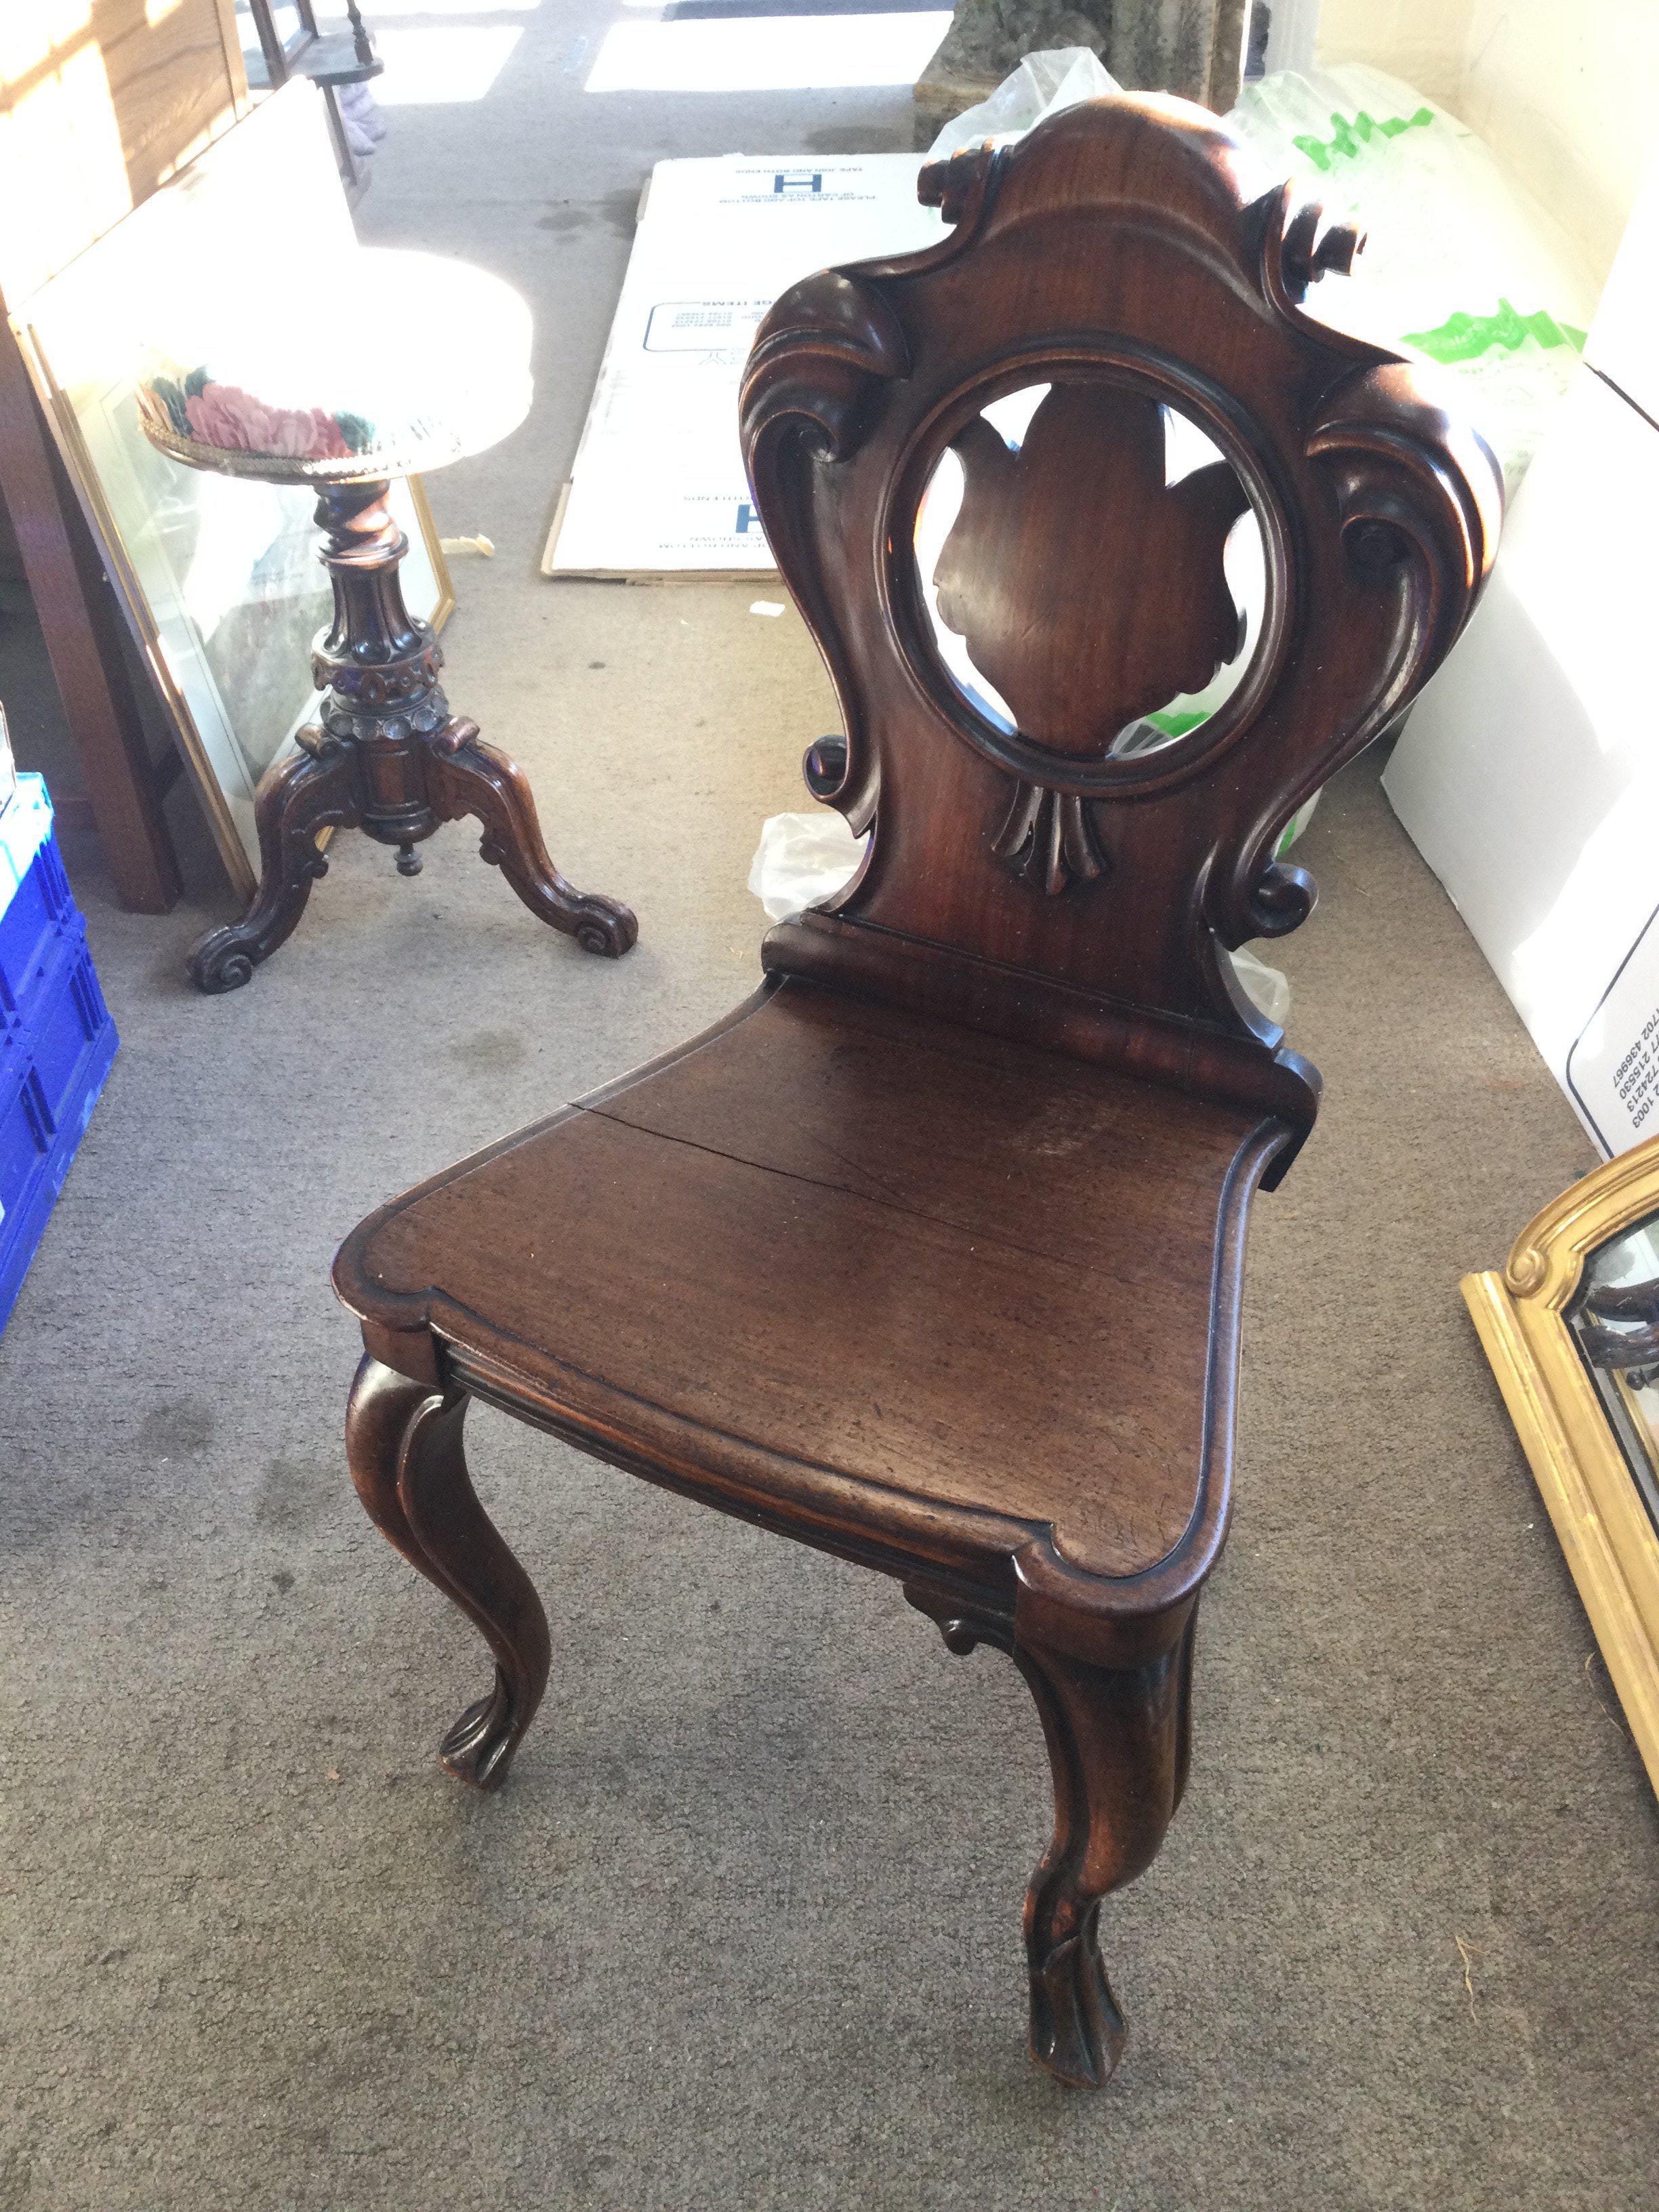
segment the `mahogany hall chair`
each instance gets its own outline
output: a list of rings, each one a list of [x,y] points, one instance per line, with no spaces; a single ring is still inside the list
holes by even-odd
[[[335,1275],[367,1344],[347,1419],[351,1474],[380,1529],[483,1632],[495,1682],[444,1740],[442,1762],[464,1782],[498,1784],[544,1692],[550,1646],[541,1603],[471,1490],[460,1437],[469,1401],[482,1398],[621,1468],[896,1578],[957,1652],[986,1642],[1009,1654],[1033,1692],[1052,1761],[1056,1824],[1026,1899],[1032,2056],[1066,2082],[1103,2081],[1123,2038],[1096,1942],[1099,1899],[1150,1863],[1183,1790],[1195,1604],[1226,1529],[1246,1209],[1255,1187],[1279,1181],[1315,1120],[1319,1079],[1240,989],[1226,950],[1303,922],[1315,887],[1274,854],[1287,821],[1329,775],[1398,716],[1461,630],[1492,560],[1502,494],[1492,457],[1402,362],[1306,315],[1305,287],[1357,243],[1267,180],[1206,112],[1134,95],[1073,108],[1004,150],[977,149],[924,171],[921,191],[951,226],[929,251],[818,274],[793,287],[761,325],[742,387],[742,434],[759,515],[839,690],[847,740],[807,754],[809,787],[872,838],[848,888],[766,937],[757,992],[702,1036],[398,1199],[347,1239]],[[1225,698],[1197,696],[1232,664]]]

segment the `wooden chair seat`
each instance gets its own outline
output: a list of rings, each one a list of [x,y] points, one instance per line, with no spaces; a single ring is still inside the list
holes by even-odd
[[[1243,1211],[1263,1158],[1288,1135],[1284,1123],[789,980],[669,1059],[456,1168],[371,1218],[343,1249],[336,1279],[347,1303],[393,1334],[432,1331],[455,1381],[606,1458],[702,1488],[757,1519],[823,1505],[832,1477],[837,1518],[821,1537],[830,1549],[902,1553],[902,1565],[1011,1587],[1012,1556],[1035,1543],[1091,1577],[1135,1577],[1213,1539],[1219,1494],[1205,1495],[1216,1402],[1231,1380]]]
[[[1176,101],[1127,95],[1061,112],[1011,148],[975,149],[921,174],[951,228],[933,249],[807,277],[770,310],[746,367],[740,428],[757,514],[838,690],[846,734],[806,756],[808,788],[869,838],[854,879],[764,940],[761,993],[702,1039],[425,1185],[356,1231],[336,1267],[367,1346],[346,1420],[352,1479],[383,1533],[480,1627],[496,1659],[495,1683],[444,1739],[444,1763],[471,1784],[499,1783],[544,1689],[550,1637],[536,1591],[476,1501],[460,1446],[466,1405],[480,1396],[645,1477],[895,1577],[956,1650],[1003,1649],[1031,1687],[1051,1759],[1055,1829],[1025,1898],[1031,2054],[1065,2082],[1103,2081],[1124,2036],[1097,1942],[1100,1902],[1153,1857],[1185,1785],[1195,1606],[1225,1535],[1246,1205],[1282,1175],[1316,1120],[1319,1079],[1240,990],[1227,951],[1304,921],[1315,887],[1279,854],[1285,826],[1332,770],[1396,720],[1461,630],[1492,556],[1502,486],[1492,457],[1403,362],[1306,314],[1306,287],[1356,246],[1249,163],[1213,117]]]

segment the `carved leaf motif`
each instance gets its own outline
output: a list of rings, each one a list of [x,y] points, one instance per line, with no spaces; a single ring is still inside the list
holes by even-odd
[[[1177,695],[1200,690],[1238,648],[1241,622],[1222,571],[1225,538],[1246,501],[1234,469],[1220,461],[1165,486],[1164,420],[1157,403],[1106,384],[1054,385],[1036,410],[1017,453],[983,416],[975,416],[952,442],[965,471],[963,503],[934,568],[940,619],[964,640],[972,662],[1006,700],[1023,737],[1070,757],[1103,757],[1123,728]]]
[[[1103,875],[1107,866],[1082,799],[1035,785],[1020,783],[992,849],[1016,874],[1052,896],[1067,889],[1074,882],[1091,882]]]

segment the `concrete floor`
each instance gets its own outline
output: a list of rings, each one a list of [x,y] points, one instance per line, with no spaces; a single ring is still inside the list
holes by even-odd
[[[199,853],[191,903],[159,922],[115,910],[93,852],[70,856],[125,1047],[0,1352],[0,2212],[381,2212],[932,2207],[1633,2212],[1650,2203],[1659,2129],[1650,2050],[1659,1984],[1655,1804],[1455,1289],[1589,1159],[1576,1125],[1471,943],[1361,766],[1330,793],[1304,847],[1324,902],[1283,956],[1297,992],[1291,1036],[1324,1068],[1328,1107],[1304,1158],[1254,1224],[1235,1539],[1206,1604],[1193,1788],[1161,1860],[1105,1914],[1105,1942],[1132,2041],[1106,2094],[1068,2096],[1023,2059],[1018,1902],[1043,1836],[1048,1781],[1025,1692],[994,1654],[954,1662],[892,1587],[655,1492],[483,1412],[471,1424],[478,1486],[541,1583],[554,1625],[553,1686],[507,1791],[479,1802],[438,1773],[433,1745],[485,1675],[476,1640],[368,1528],[345,1480],[338,1425],[356,1340],[325,1279],[340,1236],[398,1188],[683,1037],[750,988],[763,918],[743,884],[759,819],[799,799],[798,758],[836,712],[799,623],[750,617],[751,587],[548,586],[533,571],[598,362],[641,178],[659,155],[902,143],[902,94],[584,95],[603,7],[417,19],[527,25],[486,99],[398,110],[361,223],[370,236],[462,251],[521,285],[541,329],[538,410],[514,440],[431,483],[442,527],[489,534],[499,557],[458,566],[451,695],[526,763],[566,872],[637,905],[641,945],[614,966],[540,930],[455,829],[410,884],[362,840],[343,840],[299,934],[243,994],[204,1002],[181,979],[187,943],[228,901]]]

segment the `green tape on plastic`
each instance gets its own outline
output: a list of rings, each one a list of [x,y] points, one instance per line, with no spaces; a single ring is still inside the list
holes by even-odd
[[[1514,352],[1530,337],[1546,349],[1567,345],[1582,353],[1587,333],[1569,325],[1562,325],[1541,309],[1530,315],[1520,315],[1508,299],[1500,298],[1497,313],[1483,317],[1456,312],[1442,325],[1425,331],[1402,334],[1405,341],[1443,364],[1454,365],[1477,358],[1498,346]]]
[[[1291,142],[1320,171],[1329,172],[1337,159],[1356,159],[1364,145],[1377,138],[1388,139],[1398,137],[1411,129],[1430,126],[1435,120],[1434,112],[1425,105],[1408,118],[1391,117],[1378,120],[1364,110],[1358,111],[1351,121],[1336,111],[1331,114],[1333,134],[1328,142],[1309,135],[1295,137]]]

